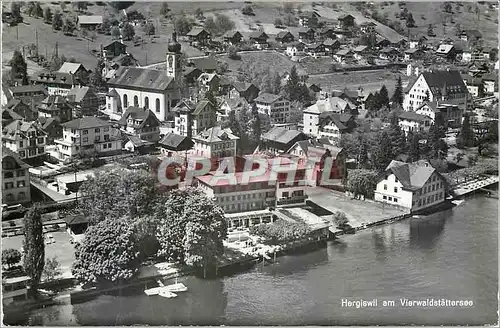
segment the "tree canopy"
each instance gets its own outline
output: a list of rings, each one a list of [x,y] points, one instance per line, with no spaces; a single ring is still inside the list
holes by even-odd
[[[37,288],[40,282],[45,262],[45,246],[44,241],[41,214],[37,205],[31,207],[25,215],[23,220],[24,224],[24,261],[23,266],[26,273],[30,278],[30,286],[36,291]]]
[[[12,58],[9,64],[11,66],[11,70],[10,73],[12,81],[20,80],[23,85],[28,85],[27,65],[20,51],[16,50],[15,50]]]

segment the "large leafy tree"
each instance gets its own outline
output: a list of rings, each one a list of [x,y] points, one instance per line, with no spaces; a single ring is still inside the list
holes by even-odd
[[[384,171],[385,169],[394,157],[391,141],[388,133],[383,131],[379,139],[380,141],[375,150],[373,158],[373,162],[375,167],[378,171]]]
[[[186,35],[190,30],[192,26],[192,22],[189,21],[186,16],[182,15],[178,16],[180,17],[177,17],[174,23],[176,30],[179,34],[180,35]]]
[[[408,154],[410,163],[411,162],[418,161],[420,158],[420,147],[419,140],[420,142],[420,137],[418,133],[412,133],[410,132],[409,136],[408,134],[409,147]]]
[[[118,284],[131,279],[137,274],[140,263],[138,246],[135,240],[135,236],[131,217],[124,217],[122,218],[109,218],[89,227],[82,242],[76,246],[75,257],[75,261],[72,267],[72,273],[80,282],[87,283],[105,284],[108,283]]]
[[[361,195],[367,198],[372,198],[377,183],[378,175],[376,171],[374,171],[363,169],[357,169],[353,170],[348,170],[347,189],[354,194],[355,199],[356,198]]]
[[[54,30],[61,30],[61,29],[63,25],[62,15],[60,11],[56,11],[52,19],[52,26]]]
[[[2,250],[2,265],[7,265],[8,269],[14,265],[20,262],[22,258],[22,254],[16,249],[8,248],[10,249],[6,249]]]
[[[45,247],[43,233],[41,214],[37,205],[35,205],[26,213],[23,221],[25,230],[24,235],[25,236],[24,243],[24,261],[23,266],[26,273],[30,278],[30,285],[33,290],[36,291],[39,285],[45,262]]]
[[[223,214],[223,210],[201,191],[193,188],[188,188],[184,190],[174,190],[162,201],[155,207],[154,215],[160,219],[156,235],[160,245],[158,255],[174,261],[205,268],[214,263],[215,257],[221,255],[223,251],[222,241],[227,237],[227,226]]]
[[[131,40],[135,35],[135,31],[133,26],[129,23],[125,23],[122,29],[123,38],[126,40]]]
[[[11,72],[10,73],[12,81],[19,80],[20,80],[23,85],[28,85],[27,65],[20,51],[16,50],[15,50],[12,58],[9,64],[10,64],[11,68]]]
[[[396,122],[393,121],[390,126],[389,131],[389,137],[391,142],[393,155],[396,156],[401,154],[406,153],[406,138],[404,133]]]
[[[157,192],[157,186],[154,177],[146,171],[142,170],[133,171],[117,170],[109,170],[96,173],[93,177],[89,177],[82,185],[80,189],[81,197],[79,201],[78,209],[84,215],[89,217],[91,225],[111,217],[122,217],[126,215],[135,216],[147,213],[152,201],[153,201]]]
[[[51,10],[50,7],[46,7],[44,10],[44,22],[48,24],[49,24],[53,21],[52,20],[53,15]]]
[[[71,18],[67,17],[65,21],[62,30],[63,28],[63,33],[67,35],[71,35],[74,31],[76,29],[74,21]]]
[[[105,80],[102,75],[102,71],[104,67],[104,63],[102,59],[99,59],[97,64],[96,67],[91,74],[89,79],[90,85],[92,85],[96,90],[101,91],[106,91],[107,89],[107,85]]]
[[[464,117],[461,128],[459,134],[457,138],[457,146],[460,147],[473,147],[475,144],[475,137],[474,132],[470,124],[470,119],[469,115],[464,115]]]

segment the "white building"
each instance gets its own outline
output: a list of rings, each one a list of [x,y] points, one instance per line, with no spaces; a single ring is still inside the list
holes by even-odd
[[[421,73],[413,84],[409,86],[408,90],[405,94],[405,97],[403,103],[403,109],[406,111],[413,111],[425,102],[428,95],[428,101],[443,101],[441,102],[451,101],[461,107],[465,107],[468,93],[467,89],[459,72],[450,70],[448,71],[429,71]]]
[[[446,181],[427,161],[421,161],[413,163],[406,163],[392,160],[386,169],[384,177],[378,181],[374,195],[376,201],[383,202],[404,207],[413,212],[444,202],[446,189]]]
[[[429,116],[418,114],[414,112],[403,112],[398,115],[398,124],[403,132],[404,131],[406,135],[410,132],[428,132],[433,121]]]
[[[27,122],[20,120],[15,120],[3,128],[2,133],[2,146],[19,155],[20,159],[27,162],[43,160],[45,156],[45,148],[47,139],[47,135],[40,125],[37,121]]]
[[[217,115],[210,101],[205,99],[199,101],[195,104],[187,100],[183,100],[177,104],[177,106],[172,110],[175,115],[175,133],[179,135],[191,137],[206,129],[213,127],[216,123],[217,119]]]
[[[462,117],[464,110],[456,105],[444,103],[434,102],[424,102],[420,107],[415,110],[415,113],[427,116],[435,123],[437,115],[442,115],[443,120],[448,126],[455,127],[460,126]]]
[[[5,148],[4,148],[2,152],[2,204],[10,205],[28,202],[31,200],[30,187],[29,165],[20,160],[19,156],[15,153]]]
[[[223,129],[219,126],[216,126],[201,132],[193,138],[194,143],[194,155],[210,158],[215,158],[232,157],[236,155],[238,136],[234,135],[230,128]]]
[[[331,114],[335,113],[342,114],[351,114],[352,110],[356,108],[355,105],[348,101],[338,97],[330,97],[325,99],[319,100],[314,104],[304,109],[303,114],[303,132],[308,135],[312,136],[319,137],[320,133],[320,116],[324,116],[323,117],[329,113]]]
[[[262,93],[254,100],[256,105],[259,112],[265,114],[269,116],[271,124],[286,123],[290,115],[290,102],[282,96],[268,93]]]
[[[160,122],[151,110],[146,109],[132,106],[127,109],[122,117],[119,122],[122,127],[123,131],[127,134],[138,137],[142,140],[150,142],[155,142],[159,141],[160,134],[159,125],[160,127]]]
[[[59,160],[63,161],[67,160],[84,151],[94,151],[101,156],[109,156],[117,154],[121,152],[121,135],[119,130],[113,127],[111,123],[107,122],[95,117],[84,117],[62,124],[63,130],[63,138],[55,140]]]

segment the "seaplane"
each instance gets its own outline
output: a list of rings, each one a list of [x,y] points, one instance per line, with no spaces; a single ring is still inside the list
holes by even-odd
[[[158,295],[162,297],[169,298],[173,298],[178,297],[176,293],[180,292],[184,292],[188,290],[186,286],[182,283],[178,283],[176,278],[175,282],[176,283],[165,286],[161,280],[157,280],[159,287],[150,288],[145,290],[145,294],[149,296]]]

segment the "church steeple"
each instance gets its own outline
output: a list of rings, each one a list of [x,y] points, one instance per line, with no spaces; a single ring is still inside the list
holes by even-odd
[[[177,38],[175,28],[172,34],[172,41],[169,42],[167,46],[166,60],[167,66],[167,75],[174,78],[175,80],[179,80],[182,69],[180,66],[181,44],[177,42]]]

